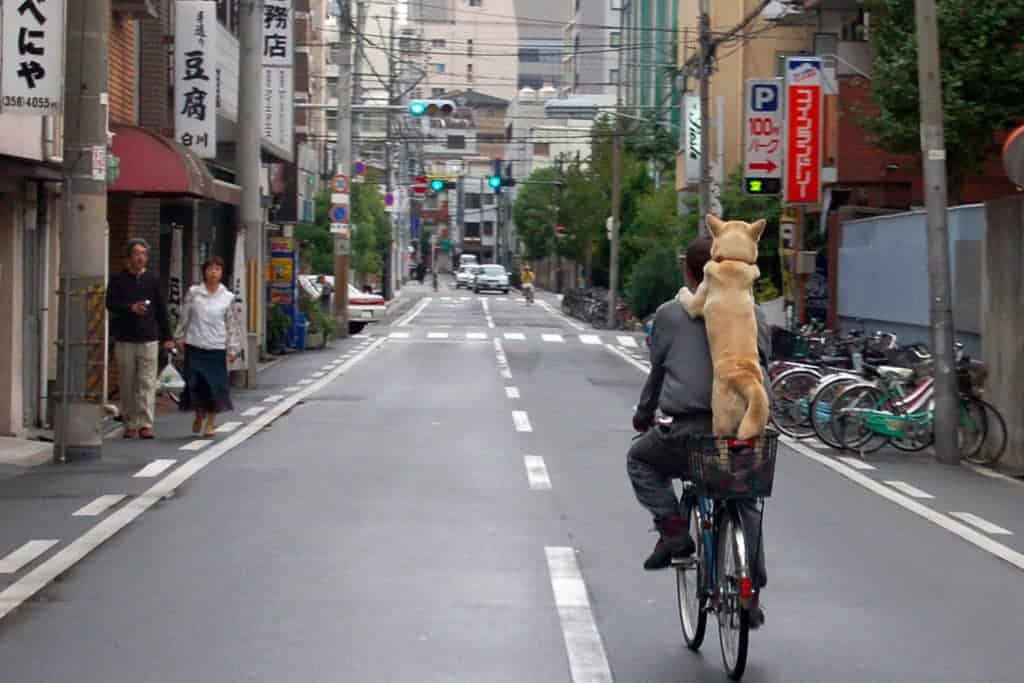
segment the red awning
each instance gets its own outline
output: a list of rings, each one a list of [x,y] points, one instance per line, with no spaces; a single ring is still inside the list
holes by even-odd
[[[117,181],[108,187],[108,192],[116,193],[120,192],[159,197],[188,197],[203,198],[238,205],[241,191],[237,186],[214,179],[203,161],[186,148],[150,130],[133,126],[114,126],[113,153],[120,161],[120,173]]]

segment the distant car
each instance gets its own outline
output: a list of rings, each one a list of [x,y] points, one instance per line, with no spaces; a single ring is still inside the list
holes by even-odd
[[[470,266],[469,265],[460,267],[456,274],[456,290],[462,287],[471,288],[474,274],[473,271],[476,266]]]
[[[477,267],[473,282],[473,289],[474,293],[479,293],[484,290],[499,290],[506,294],[508,293],[510,287],[508,274],[503,266],[495,264],[489,264]]]
[[[349,298],[349,334],[355,334],[361,332],[367,324],[379,322],[384,315],[386,310],[385,300],[381,295],[363,292],[351,284],[348,286]]]

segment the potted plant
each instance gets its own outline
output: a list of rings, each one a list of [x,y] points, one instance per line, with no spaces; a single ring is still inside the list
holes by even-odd
[[[267,320],[267,352],[274,355],[280,355],[284,353],[287,347],[288,339],[288,330],[291,322],[289,316],[278,306],[273,306],[270,310],[270,314]]]

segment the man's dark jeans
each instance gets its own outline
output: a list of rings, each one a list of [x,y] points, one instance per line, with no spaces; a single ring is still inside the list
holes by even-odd
[[[657,425],[635,439],[627,454],[627,471],[638,501],[651,513],[656,522],[677,515],[685,517],[687,510],[682,506],[673,488],[672,479],[687,479],[690,474],[689,460],[686,456],[686,445],[688,435],[711,434],[711,414],[702,414],[686,417],[677,417],[671,425]],[[755,501],[737,501],[747,543],[748,550],[759,549],[756,566],[751,569],[756,584],[762,588],[767,581],[763,543],[758,542],[761,529],[761,514]]]

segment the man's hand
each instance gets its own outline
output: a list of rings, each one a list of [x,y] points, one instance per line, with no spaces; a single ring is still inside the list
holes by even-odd
[[[632,420],[634,430],[638,432],[645,432],[651,428],[653,424],[653,418],[639,413],[634,413]]]
[[[129,310],[133,313],[141,316],[146,314],[147,310],[147,306],[145,302],[137,302],[130,305]]]
[[[176,349],[176,343],[172,340],[168,340],[163,342],[162,347],[165,350],[170,351]]]
[[[238,355],[234,352],[228,352],[227,355],[227,359],[229,363],[233,363],[236,359]]]

